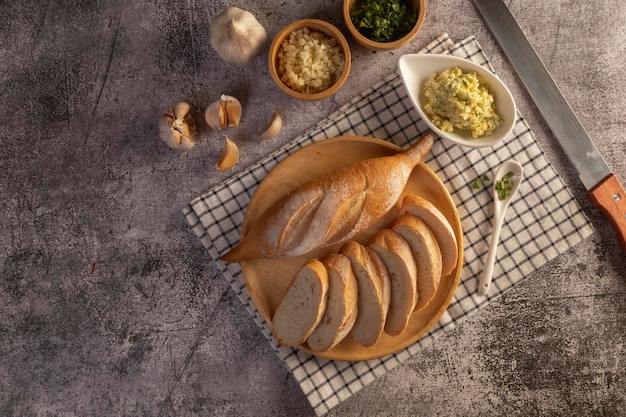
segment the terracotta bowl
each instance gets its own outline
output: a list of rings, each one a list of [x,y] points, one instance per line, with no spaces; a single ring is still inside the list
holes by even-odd
[[[289,24],[278,33],[273,40],[269,50],[268,64],[270,74],[274,81],[281,90],[290,96],[298,99],[307,100],[319,100],[327,98],[336,93],[343,85],[347,79],[351,66],[351,55],[348,43],[341,31],[331,24],[325,21],[314,19],[302,19]],[[306,27],[313,31],[321,32],[330,37],[335,38],[343,50],[345,62],[343,71],[338,76],[335,82],[330,87],[323,91],[315,93],[304,93],[293,90],[282,81],[279,74],[278,63],[278,54],[282,46],[282,42],[293,32]]]
[[[411,31],[401,38],[390,42],[377,42],[369,39],[358,31],[352,21],[350,14],[351,9],[354,3],[361,0],[343,0],[343,17],[346,25],[352,37],[361,45],[371,50],[384,51],[396,49],[403,46],[412,40],[416,35],[420,29],[424,21],[426,9],[425,0],[405,0],[415,9],[417,9],[418,13],[417,19],[415,24]]]

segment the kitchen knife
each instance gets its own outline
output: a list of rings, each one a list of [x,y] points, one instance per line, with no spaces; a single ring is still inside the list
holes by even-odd
[[[524,34],[503,0],[473,0],[476,7],[517,72],[561,147],[576,169],[592,201],[607,217],[616,233],[622,249],[626,254],[626,192],[619,180],[611,171],[557,86],[549,73]]]

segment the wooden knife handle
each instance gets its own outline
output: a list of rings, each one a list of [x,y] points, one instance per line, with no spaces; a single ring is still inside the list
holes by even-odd
[[[588,191],[588,195],[594,203],[607,217],[615,231],[623,251],[626,255],[626,192],[623,186],[614,174],[610,174],[599,183],[595,187]]]

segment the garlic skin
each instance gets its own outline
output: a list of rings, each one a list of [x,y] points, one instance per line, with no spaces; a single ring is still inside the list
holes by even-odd
[[[167,143],[173,149],[179,148],[183,150],[189,150],[195,146],[195,141],[193,136],[196,132],[196,124],[190,113],[190,105],[184,102],[180,102],[171,108],[163,115],[159,118],[159,133],[160,139]]]
[[[215,130],[218,130],[225,127],[238,127],[242,113],[242,106],[237,98],[227,95],[222,95],[219,100],[210,104],[205,111],[205,120],[210,127]]]
[[[211,23],[210,36],[210,45],[218,54],[222,59],[229,63],[242,64],[247,63],[259,53],[266,42],[267,36],[265,29],[250,12],[234,7],[228,7],[221,13],[214,18]]]
[[[218,171],[224,171],[229,169],[233,167],[238,162],[239,156],[239,150],[237,146],[229,137],[224,135],[226,142],[224,147],[221,152],[219,159],[215,166]]]
[[[264,129],[258,133],[259,140],[263,141],[274,138],[279,134],[281,130],[283,125],[282,118],[278,112],[274,111],[270,120]]]

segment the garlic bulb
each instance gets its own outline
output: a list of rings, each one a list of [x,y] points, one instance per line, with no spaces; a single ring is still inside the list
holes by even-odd
[[[205,111],[205,119],[208,125],[213,129],[217,130],[226,127],[238,127],[242,113],[242,107],[240,102],[234,97],[227,95],[221,95],[219,100],[210,104]]]
[[[195,141],[192,136],[196,133],[196,125],[194,120],[190,113],[190,105],[184,102],[180,102],[170,109],[163,115],[159,118],[159,137],[172,148],[179,148],[184,150],[188,150],[195,146]]]
[[[244,64],[248,62],[260,52],[266,41],[267,35],[264,28],[250,12],[234,7],[229,7],[214,18],[211,24],[210,39],[210,45],[218,54],[224,60],[231,63]]]

